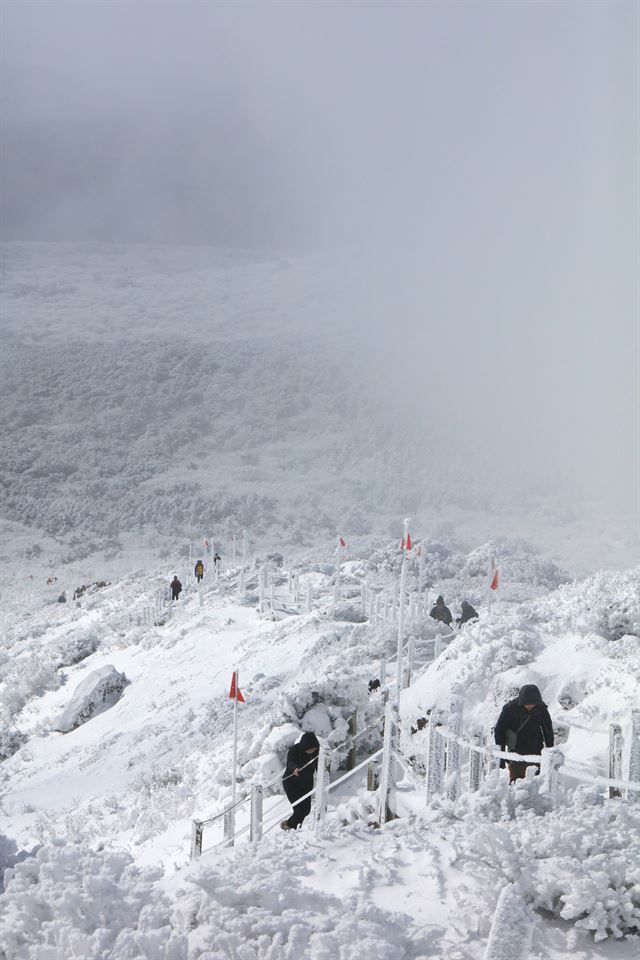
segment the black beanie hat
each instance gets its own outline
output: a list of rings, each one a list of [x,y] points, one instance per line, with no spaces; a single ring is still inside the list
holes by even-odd
[[[530,684],[531,685],[526,685],[521,688],[518,697],[518,705],[523,706],[529,704],[537,705],[542,704],[542,699],[538,686]]]
[[[319,749],[319,742],[316,736],[313,732],[305,732],[302,736],[300,743],[300,747],[304,750],[308,750],[312,748]]]

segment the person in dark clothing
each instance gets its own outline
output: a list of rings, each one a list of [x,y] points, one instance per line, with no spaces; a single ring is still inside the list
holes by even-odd
[[[445,604],[444,599],[441,595],[437,597],[435,606],[431,610],[430,615],[434,620],[445,623],[446,625],[451,626],[453,618],[451,612]]]
[[[219,570],[220,563],[221,559],[220,555],[216,552],[213,558],[214,566],[216,570]]]
[[[202,560],[197,560],[194,570],[194,574],[199,584],[203,580],[204,572],[204,566]]]
[[[182,589],[182,585],[178,578],[175,574],[170,586],[171,592],[171,597],[172,601],[177,600]]]
[[[308,732],[303,734],[301,740],[290,748],[287,755],[286,767],[283,779],[283,786],[288,799],[293,804],[313,789],[314,775],[317,769],[318,759],[319,743],[314,733]],[[281,823],[281,828],[285,830],[296,829],[300,826],[311,810],[311,796],[307,798],[294,806],[292,815]]]
[[[551,719],[546,705],[543,701],[538,687],[534,685],[525,685],[521,689],[517,697],[504,705],[494,729],[495,741],[502,751],[508,750],[521,755],[540,755],[544,746],[549,748],[554,746],[554,737]],[[525,778],[527,766],[535,766],[537,775],[540,771],[540,765],[523,761],[507,761],[510,775],[510,783]],[[500,766],[504,767],[505,761],[501,760]]]
[[[461,616],[455,619],[460,628],[463,624],[469,621],[477,620],[479,615],[475,609],[464,599],[461,604]]]

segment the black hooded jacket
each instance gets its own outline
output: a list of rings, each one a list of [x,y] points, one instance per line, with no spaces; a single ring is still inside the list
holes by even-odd
[[[438,596],[436,603],[430,612],[430,616],[437,621],[442,622],[450,626],[453,618],[450,610],[445,604],[442,596]]]
[[[478,619],[478,613],[467,601],[463,600],[461,606],[461,617],[456,618],[456,622],[461,626],[470,620]]]
[[[554,740],[552,724],[548,710],[542,699],[539,689],[534,685],[526,685],[521,688],[518,696],[504,705],[494,731],[495,742],[504,751],[506,744],[506,731],[510,729],[518,733],[514,752],[523,755],[540,755],[544,746],[553,748]],[[536,704],[531,711],[526,711],[524,704]]]
[[[310,755],[305,752],[312,747],[319,748],[319,743],[314,733],[304,733],[300,741],[292,746],[288,751],[284,778],[289,777],[297,767],[300,771],[297,777],[291,777],[290,784],[295,780],[300,788],[300,797],[313,789],[313,779],[317,768],[318,754]]]

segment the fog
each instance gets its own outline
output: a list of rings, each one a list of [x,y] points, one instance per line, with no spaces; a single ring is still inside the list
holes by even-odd
[[[626,2],[474,3],[337,2],[333,3],[40,2],[5,0],[2,9],[2,237],[13,241],[26,239],[211,244],[334,258],[342,266],[327,284],[327,323],[357,335],[375,387],[425,438],[416,460],[437,455],[502,478],[515,476],[524,494],[542,484],[566,497],[593,496],[620,512],[638,504],[638,5]]]

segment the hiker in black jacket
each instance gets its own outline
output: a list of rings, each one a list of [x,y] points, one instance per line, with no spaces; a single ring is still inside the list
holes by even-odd
[[[544,746],[549,748],[554,746],[554,737],[551,719],[546,705],[543,701],[538,687],[534,685],[525,685],[521,689],[517,697],[504,705],[494,731],[495,741],[502,751],[508,750],[521,755],[540,755]],[[507,761],[510,775],[510,783],[525,778],[527,766],[536,766],[536,774],[540,773],[540,765],[523,761]],[[505,763],[502,759],[499,766],[504,767]]]
[[[283,786],[289,801],[293,804],[301,797],[313,790],[315,772],[317,768],[318,759],[319,743],[314,733],[307,732],[303,734],[301,740],[290,748],[287,755],[287,761],[283,781]],[[311,808],[311,796],[293,806],[293,813],[288,819],[281,822],[281,828],[285,830],[297,829],[309,813]]]
[[[463,624],[469,621],[477,620],[479,616],[476,610],[464,599],[461,604],[461,615],[456,620],[460,628]]]
[[[434,620],[445,623],[446,625],[451,626],[453,618],[450,609],[445,604],[443,596],[439,595],[437,598],[436,603],[430,612],[430,615]]]

